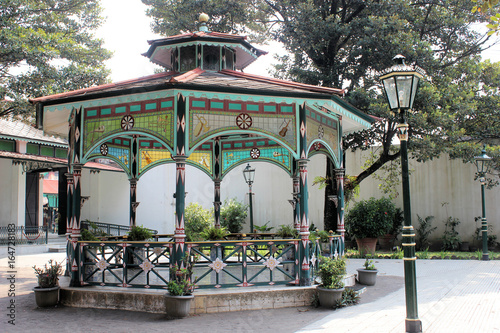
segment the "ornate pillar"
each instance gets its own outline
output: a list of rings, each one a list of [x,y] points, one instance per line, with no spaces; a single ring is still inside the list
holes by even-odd
[[[306,286],[311,285],[309,257],[309,235],[308,202],[307,173],[307,160],[299,160],[300,184],[300,197],[299,201],[300,211],[300,221],[299,236],[301,240],[299,247],[301,271],[300,270],[299,284],[302,286]]]
[[[292,191],[293,199],[293,204],[292,204],[294,212],[294,228],[298,231],[300,231],[300,206],[299,202],[300,184],[300,177],[296,174],[293,178],[293,193]]]
[[[220,138],[216,138],[214,141],[214,163],[213,161],[214,169],[214,203],[213,201],[214,207],[214,225],[216,228],[220,228],[220,211],[221,205],[220,196],[221,176],[220,169],[221,171],[220,164]]]
[[[216,228],[220,228],[220,209],[221,205],[220,196],[220,191],[221,181],[217,179],[214,182],[214,221],[215,221],[214,225]]]
[[[174,261],[180,266],[183,258],[185,254],[185,231],[184,222],[185,200],[185,164],[186,156],[175,156],[176,166],[176,191],[175,196],[176,204],[175,229],[174,240],[175,244],[174,251]]]
[[[70,266],[71,266],[71,271],[70,275],[71,279],[70,284],[71,287],[81,286],[80,273],[79,275],[80,267],[80,248],[77,243],[80,237],[81,215],[81,209],[83,204],[81,194],[81,174],[82,164],[73,164],[73,182],[72,209],[71,240],[72,254]]]
[[[185,170],[187,157],[185,154],[185,149],[186,135],[185,131],[186,123],[186,99],[182,94],[178,94],[176,101],[176,116],[177,120],[176,133],[176,155],[172,157],[176,163],[176,190],[175,197],[176,201],[175,205],[176,209],[175,221],[174,246],[171,255],[171,261],[182,267],[182,261],[186,254],[187,250],[185,244],[185,229],[184,224],[185,202]]]
[[[344,184],[345,168],[339,168],[335,170],[336,181],[337,187],[337,232],[340,233],[342,242],[341,247],[341,251],[340,255],[343,256],[344,252],[345,237],[344,216]]]
[[[300,134],[299,143],[300,159],[298,160],[299,182],[299,186],[300,226],[299,231],[300,241],[298,249],[299,251],[299,264],[300,266],[299,281],[300,286],[307,286],[311,285],[310,270],[309,247],[309,230],[308,207],[307,166],[308,158],[307,160],[306,111],[306,106],[305,103],[299,107],[299,118],[300,126],[299,130]]]
[[[136,208],[137,208],[139,204],[140,203],[136,201],[137,197],[137,184],[138,180],[135,178],[131,178],[130,180],[129,178],[130,186],[130,227],[136,226]]]

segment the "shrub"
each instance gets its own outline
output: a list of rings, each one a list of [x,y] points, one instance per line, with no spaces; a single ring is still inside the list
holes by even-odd
[[[320,257],[320,262],[318,275],[320,276],[323,288],[332,289],[340,289],[344,287],[344,277],[346,273],[346,263],[344,259],[334,259],[327,257]]]
[[[185,209],[184,217],[185,225],[186,241],[196,241],[202,239],[201,232],[207,229],[214,224],[213,219],[214,219],[212,210],[208,210],[203,208],[200,204],[196,203],[190,203]]]
[[[279,238],[298,238],[299,235],[297,230],[292,226],[290,225],[281,225],[277,231],[276,234]]]
[[[418,222],[419,220],[419,225],[416,230],[416,250],[422,251],[428,249],[430,245],[429,237],[432,232],[438,228],[436,227],[432,227],[432,221],[434,218],[434,216],[428,216],[422,219],[417,213]]]
[[[387,198],[376,199],[372,197],[368,200],[363,200],[354,205],[353,207],[346,216],[345,221],[347,231],[354,237],[359,239],[366,238],[376,238],[388,233],[393,226],[394,219],[397,210],[393,202]]]
[[[445,229],[444,233],[442,237],[443,244],[442,248],[444,251],[449,250],[453,251],[458,249],[461,242],[460,236],[457,230],[456,231],[457,226],[461,223],[457,218],[448,217],[448,218],[445,222]]]
[[[44,288],[52,288],[58,286],[58,278],[62,273],[62,264],[55,261],[51,259],[43,268],[39,268],[35,266],[33,266],[36,275],[37,275],[39,287]]]
[[[148,229],[142,226],[133,226],[129,232],[128,235],[127,239],[130,241],[143,241],[151,239],[153,237],[153,233]]]
[[[200,233],[201,237],[205,240],[211,240],[209,241],[216,240],[223,240],[229,233],[225,227],[217,228],[215,226],[211,226]]]
[[[243,203],[239,202],[235,199],[231,199],[229,200],[225,200],[223,205],[221,209],[221,225],[227,228],[228,231],[232,233],[238,233],[242,230],[245,219],[247,217],[247,213],[248,205],[244,205]]]

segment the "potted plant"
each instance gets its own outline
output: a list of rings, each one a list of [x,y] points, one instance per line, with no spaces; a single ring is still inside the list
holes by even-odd
[[[325,257],[320,257],[320,262],[318,274],[321,280],[321,285],[317,287],[319,303],[322,307],[333,308],[341,300],[343,291],[345,290],[344,285],[344,279],[346,272],[346,264],[344,259],[340,258],[336,259]]]
[[[357,268],[358,276],[358,281],[359,283],[364,285],[371,286],[375,285],[376,281],[376,278],[378,271],[375,266],[373,260],[367,257],[364,264],[364,268],[358,269]]]
[[[392,222],[392,226],[388,232],[384,235],[380,236],[378,239],[381,249],[388,250],[392,250],[395,242],[398,236],[401,232],[404,221],[404,211],[400,208],[396,208],[394,214]]]
[[[62,265],[51,259],[43,268],[38,268],[34,265],[33,268],[38,279],[38,286],[33,289],[35,293],[35,297],[36,303],[38,307],[49,307],[57,305],[59,301],[59,288],[58,278],[62,273]]]
[[[165,303],[167,315],[174,318],[181,318],[185,317],[189,314],[192,300],[194,299],[193,290],[194,292],[194,285],[192,282],[192,277],[193,267],[196,261],[196,258],[189,262],[189,257],[184,257],[182,266],[186,268],[182,268],[175,264],[170,268],[171,275],[167,288],[169,293],[165,297]]]
[[[396,209],[395,205],[387,198],[376,199],[372,197],[368,200],[363,200],[359,202],[350,210],[346,216],[345,221],[346,228],[349,234],[355,237],[360,255],[363,256],[368,252],[374,254],[377,242],[377,237],[384,235],[390,230],[393,224],[393,219]]]

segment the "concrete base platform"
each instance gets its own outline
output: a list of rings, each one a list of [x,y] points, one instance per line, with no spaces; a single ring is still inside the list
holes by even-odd
[[[316,286],[305,287],[287,286],[274,286],[213,289],[197,289],[194,293],[194,300],[191,304],[190,314],[200,314],[260,309],[274,309],[290,307],[298,307],[311,305],[316,291]],[[164,297],[168,291],[157,289],[153,290],[149,289],[90,286],[78,288],[68,287],[69,283],[68,278],[61,278],[60,302],[64,305],[74,307],[110,309],[117,309],[155,313],[167,313]],[[355,282],[354,275],[349,275],[346,279],[346,286],[353,286]]]

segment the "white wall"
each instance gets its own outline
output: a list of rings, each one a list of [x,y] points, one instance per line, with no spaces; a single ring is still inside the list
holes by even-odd
[[[84,168],[82,172],[81,185],[81,196],[91,196],[85,203],[81,212],[81,219],[123,225],[129,225],[129,196],[130,186],[126,173],[103,171],[94,174]],[[157,166],[140,177],[137,187],[137,200],[140,204],[136,211],[137,224],[157,230],[161,233],[173,233],[175,229],[175,200],[172,196],[175,192],[175,164]],[[269,163],[256,162],[251,164],[256,168],[256,175],[253,187],[254,199],[254,225],[262,225],[269,221],[268,225],[276,227],[282,224],[293,224],[293,212],[288,200],[292,198],[292,180],[287,173],[278,167]],[[197,168],[186,166],[186,205],[194,201],[209,209],[213,207],[214,185],[208,176]],[[323,223],[324,191],[312,186],[312,182],[315,176],[324,175],[326,168],[326,157],[319,155],[312,158],[308,165],[309,197],[309,221],[322,229]],[[241,165],[230,172],[221,182],[221,201],[233,198],[248,205],[248,186],[245,182],[242,172],[246,165]],[[8,200],[1,200],[0,208],[11,214],[16,214],[12,201],[19,200],[13,190],[7,191],[3,189],[16,188],[13,183],[16,177],[10,179],[2,179],[0,195],[4,196],[9,195]],[[17,214],[22,214],[24,224],[24,177],[21,177],[23,182],[19,186],[23,191],[20,195],[21,209]],[[249,217],[242,231],[249,232]],[[6,223],[3,213],[1,223]],[[17,215],[10,218],[17,221]],[[8,167],[19,168],[10,165],[8,160]],[[0,163],[6,163],[1,159]]]
[[[24,209],[19,209],[24,207],[24,202],[25,184],[24,177],[20,177],[21,173],[21,167],[13,165],[11,159],[0,159],[0,169],[3,175],[0,179],[0,226],[6,226],[11,223],[18,225],[24,225]],[[22,202],[20,202],[20,198],[23,198]]]
[[[450,216],[461,220],[458,230],[463,241],[471,241],[476,228],[480,226],[480,222],[476,224],[473,217],[481,216],[481,187],[479,181],[474,181],[475,167],[472,163],[465,164],[460,160],[451,160],[445,154],[443,157],[422,163],[409,159],[410,179],[410,190],[412,217],[412,223],[414,227],[418,227],[417,213],[420,217],[434,216],[433,225],[439,228],[431,235],[431,239],[441,238],[444,231],[444,221]],[[500,187],[485,191],[486,216],[489,224],[493,225],[493,233],[500,237],[500,210],[498,206],[498,199],[500,195]],[[346,155],[346,174],[355,175],[361,171],[361,167],[370,151],[363,152],[359,151],[354,152],[348,151]],[[381,197],[385,195],[378,189],[379,182],[372,177],[370,177],[362,182],[360,188],[360,196],[355,201],[372,197]],[[401,185],[397,190],[400,194],[394,201],[399,208],[403,206]],[[372,147],[372,151],[377,149]]]

